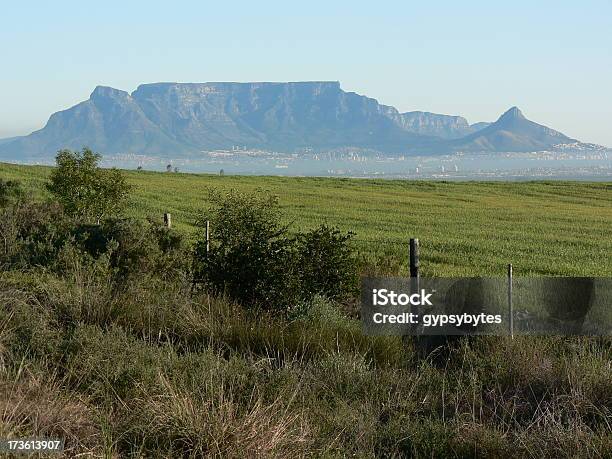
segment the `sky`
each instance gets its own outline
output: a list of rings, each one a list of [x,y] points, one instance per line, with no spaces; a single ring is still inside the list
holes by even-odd
[[[421,110],[463,116],[471,122],[496,120],[507,108],[517,105],[528,118],[584,141],[612,145],[612,0],[562,1],[438,1],[434,2],[285,1],[121,1],[88,2],[59,0],[52,2],[4,2],[0,4],[0,138],[29,133],[44,126],[50,114],[87,99],[96,85],[105,85],[132,92],[139,84],[152,82],[273,81],[339,80],[343,89],[372,97],[401,111]]]

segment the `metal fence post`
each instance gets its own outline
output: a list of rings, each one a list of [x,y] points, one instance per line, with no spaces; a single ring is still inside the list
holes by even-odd
[[[509,332],[512,339],[514,338],[513,321],[513,297],[512,299],[513,293],[513,268],[512,264],[508,264],[507,274],[508,280],[508,301],[509,323]]]

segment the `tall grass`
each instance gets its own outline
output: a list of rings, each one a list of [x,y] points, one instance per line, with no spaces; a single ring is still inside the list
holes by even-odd
[[[418,358],[411,345],[396,337],[364,337],[353,307],[316,298],[312,307],[290,319],[240,307],[226,298],[191,292],[190,285],[179,278],[163,281],[144,272],[125,279],[120,288],[110,278],[108,260],[85,258],[65,252],[58,270],[0,271],[0,437],[58,436],[66,439],[66,456],[123,457],[612,457],[612,341],[608,338],[516,337],[476,337],[463,341],[435,363]],[[206,186],[249,190],[259,186],[278,193],[289,219],[302,229],[326,221],[356,232],[367,272],[397,274],[405,271],[407,236],[421,237],[424,275],[500,275],[506,262],[513,262],[519,274],[611,275],[612,215],[610,184],[546,183],[444,183],[200,176],[184,174],[130,173],[129,180],[138,186],[131,211],[136,217],[170,210],[180,229],[190,232],[190,224],[207,197]],[[48,169],[0,165],[1,175],[25,180],[38,193]]]
[[[299,319],[288,321],[241,308],[226,299],[205,295],[189,296],[181,285],[139,284],[110,293],[96,285],[98,273],[91,264],[60,275],[33,276],[20,283],[19,272],[0,276],[2,307],[2,390],[0,430],[10,436],[57,435],[67,439],[68,454],[163,457],[285,457],[289,456],[442,457],[605,457],[612,454],[612,393],[610,389],[612,346],[609,339],[592,339],[479,337],[462,343],[441,366],[417,359],[411,348],[396,337],[364,337],[356,320],[322,298]]]

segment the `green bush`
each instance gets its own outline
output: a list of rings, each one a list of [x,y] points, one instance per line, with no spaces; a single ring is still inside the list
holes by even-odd
[[[204,232],[205,217],[199,221],[200,233],[194,250],[194,281],[207,287],[217,294],[223,293],[246,306],[254,305],[269,310],[292,311],[301,303],[310,301],[316,294],[338,300],[355,292],[357,280],[357,267],[348,244],[351,234],[344,235],[338,230],[324,225],[310,232],[292,235],[287,225],[283,225],[277,198],[261,192],[249,195],[231,191],[227,195],[213,195],[214,208],[207,214],[211,224],[211,236],[210,249],[207,253]]]
[[[110,266],[115,274],[114,279],[123,282],[133,275],[155,277],[165,280],[188,278],[190,266],[190,256],[184,238],[173,230],[162,226],[150,220],[144,222],[133,219],[106,219],[99,224],[83,223],[67,215],[60,204],[51,202],[35,202],[27,199],[23,199],[0,208],[0,265],[7,269],[28,269],[39,267],[51,269],[58,273],[63,272],[65,267],[61,253],[69,246],[74,249],[75,256],[99,258],[103,255],[110,257]]]
[[[68,150],[60,150],[56,157],[56,168],[52,171],[47,188],[58,200],[64,207],[67,214],[77,217],[82,221],[99,223],[102,219],[119,215],[126,204],[130,189],[124,177],[118,169],[103,169],[99,167],[100,155],[93,152],[85,147],[81,152],[75,152]]]
[[[48,266],[56,257],[58,252],[70,237],[70,229],[74,223],[64,214],[61,206],[56,203],[44,203],[21,200],[0,209],[0,238],[2,242],[0,249],[0,264],[7,268],[26,268],[34,266]]]
[[[19,182],[10,180],[6,181],[6,180],[0,178],[0,207],[4,207],[17,200],[23,196],[24,192]]]
[[[336,228],[324,225],[305,233],[297,234],[298,256],[298,262],[302,293],[309,298],[315,295],[323,295],[331,299],[338,300],[344,299],[349,295],[356,294],[358,290],[358,281],[356,260],[348,243],[354,233],[343,234]]]
[[[280,310],[293,306],[300,300],[294,239],[288,234],[288,228],[280,223],[280,215],[276,198],[257,193],[252,196],[233,191],[224,196],[219,195],[212,197],[217,207],[210,214],[213,241],[207,254],[206,249],[206,241],[201,233],[195,246],[194,259],[195,279],[197,283],[202,283],[217,293],[224,293],[240,303],[247,305],[255,305],[270,310]],[[204,221],[200,221],[200,227],[204,228]]]
[[[106,220],[99,224],[78,224],[74,229],[73,235],[79,246],[91,256],[98,257],[105,252],[109,254],[111,266],[116,269],[119,278],[125,279],[133,275],[150,275],[159,277],[166,280],[187,276],[190,260],[185,242],[182,236],[171,229],[162,226],[151,220],[144,222],[133,219],[119,219],[115,218]]]

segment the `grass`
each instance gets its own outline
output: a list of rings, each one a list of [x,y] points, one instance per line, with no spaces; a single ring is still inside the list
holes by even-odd
[[[164,283],[137,277],[118,290],[98,267],[73,257],[62,273],[39,269],[0,271],[0,437],[65,437],[68,457],[363,457],[612,457],[612,341],[608,338],[528,337],[479,337],[461,342],[441,364],[419,359],[411,345],[396,337],[364,337],[358,320],[322,298],[307,313],[294,321],[246,310],[228,300],[191,292],[180,280]],[[129,212],[138,218],[170,211],[178,229],[188,234],[198,213],[207,203],[207,188],[265,189],[278,194],[288,219],[301,229],[326,221],[357,232],[356,244],[376,272],[404,273],[408,236],[418,236],[422,242],[422,267],[425,275],[503,275],[506,263],[512,262],[518,274],[612,276],[612,197],[610,184],[570,183],[459,183],[217,176],[130,172],[127,179],[137,187]],[[39,197],[44,197],[43,184],[49,168],[0,165],[0,178],[22,180]]]
[[[59,278],[36,276],[26,283],[17,272],[0,275],[1,309],[3,315],[0,414],[0,431],[9,436],[58,436],[66,438],[67,453],[111,457],[347,457],[608,457],[612,452],[612,392],[610,388],[612,349],[608,340],[520,337],[514,340],[486,336],[460,344],[446,364],[439,367],[415,358],[414,352],[397,337],[374,338],[362,336],[358,322],[343,315],[335,306],[321,299],[307,315],[294,322],[254,315],[223,299],[186,295],[172,286],[138,286],[111,299],[122,306],[107,315],[108,293],[95,288],[82,272],[76,277],[69,273]],[[86,288],[92,293],[84,304],[73,291]],[[73,305],[72,319],[66,321],[66,309]]]
[[[552,182],[441,182],[311,178],[221,176],[130,171],[126,176],[136,190],[128,213],[136,217],[153,216],[161,220],[163,212],[170,212],[175,227],[187,233],[194,232],[194,223],[207,207],[210,189],[266,190],[279,196],[287,220],[297,228],[310,228],[326,222],[356,233],[355,246],[375,264],[377,272],[406,272],[407,241],[411,236],[420,238],[422,272],[424,276],[504,275],[507,263],[512,263],[518,275],[612,276],[612,230],[612,183]],[[0,164],[0,177],[25,181],[40,196],[44,195],[43,185],[50,168]]]

